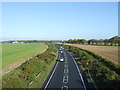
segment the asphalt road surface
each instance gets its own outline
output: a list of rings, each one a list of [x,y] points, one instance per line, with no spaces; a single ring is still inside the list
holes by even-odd
[[[67,50],[63,49],[62,50],[62,54],[60,50],[61,47],[57,47],[58,49],[58,53],[59,55],[58,60],[61,58],[64,58],[64,61],[62,62],[60,61],[56,61],[56,63],[53,69],[43,85],[44,90],[50,89],[51,88],[55,88],[63,90],[68,90],[72,88],[82,90],[86,90],[86,85],[84,79],[84,78],[81,71],[78,67],[76,63],[76,62],[73,57]]]

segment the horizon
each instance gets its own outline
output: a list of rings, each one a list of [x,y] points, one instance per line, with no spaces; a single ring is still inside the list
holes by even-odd
[[[71,38],[66,40],[55,40],[53,39],[53,40],[40,40],[40,39],[14,39],[13,40],[11,39],[11,40],[0,40],[0,42],[4,42],[4,41],[33,41],[36,40],[36,41],[67,41],[70,40]],[[96,39],[96,40],[101,40],[102,39],[103,41],[104,39],[110,39],[110,38],[105,38],[103,39],[101,38],[101,39]],[[73,41],[74,39],[84,39],[84,38],[74,38],[74,39],[72,39]],[[91,39],[85,39],[86,40],[88,41],[88,40],[91,40]],[[95,39],[95,38],[92,38],[92,39]],[[115,36],[113,36],[114,38]],[[120,37],[120,36],[119,37]],[[112,37],[111,37],[112,38]]]
[[[69,2],[4,2],[2,3],[3,25],[3,34],[2,41],[9,40],[60,40],[79,39],[105,39],[110,38],[114,36],[118,36],[118,2]]]

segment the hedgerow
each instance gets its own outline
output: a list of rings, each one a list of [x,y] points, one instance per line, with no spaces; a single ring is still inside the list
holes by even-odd
[[[82,68],[85,74],[87,79],[89,79],[88,73],[87,71],[89,70],[93,79],[94,80],[96,84],[99,89],[106,88],[112,88],[114,90],[118,90],[120,87],[120,66],[113,63],[107,59],[100,56],[90,51],[86,50],[80,48],[67,45],[63,45],[57,44],[67,49],[71,52],[77,62],[79,66],[80,67]]]

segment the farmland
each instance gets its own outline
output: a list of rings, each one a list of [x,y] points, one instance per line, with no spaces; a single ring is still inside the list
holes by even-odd
[[[103,57],[107,58],[117,64],[118,64],[118,47],[112,46],[101,46],[91,45],[87,45],[73,44],[66,44],[69,45],[77,47],[91,51]]]
[[[15,67],[22,62],[23,62],[27,59],[45,50],[47,47],[45,44],[39,43],[18,43],[14,44],[10,43],[3,43],[2,46],[2,66],[3,72],[8,70],[14,67]]]

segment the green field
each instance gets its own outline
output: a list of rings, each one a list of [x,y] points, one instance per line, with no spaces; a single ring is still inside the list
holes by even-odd
[[[56,62],[57,56],[58,58],[58,53],[57,48],[54,48],[56,47],[52,44],[46,44],[48,45],[48,49],[44,52],[40,54],[39,54],[35,57],[34,57],[27,61],[23,64],[18,67],[12,71],[3,75],[2,78],[2,86],[3,90],[5,89],[6,90],[8,88],[17,88],[15,89],[19,88],[17,89],[22,88],[32,88],[30,89],[36,88],[36,89],[41,87],[45,80],[46,80],[47,76],[51,71],[53,67]],[[40,73],[41,73],[39,77],[36,78],[36,76]],[[32,80],[34,82],[30,85],[29,85]]]
[[[5,70],[3,69],[7,69],[11,66],[14,65],[21,60],[22,61],[26,59],[39,53],[47,48],[47,46],[45,44],[41,43],[15,43],[17,44],[9,43],[3,43],[2,46],[2,69]]]

